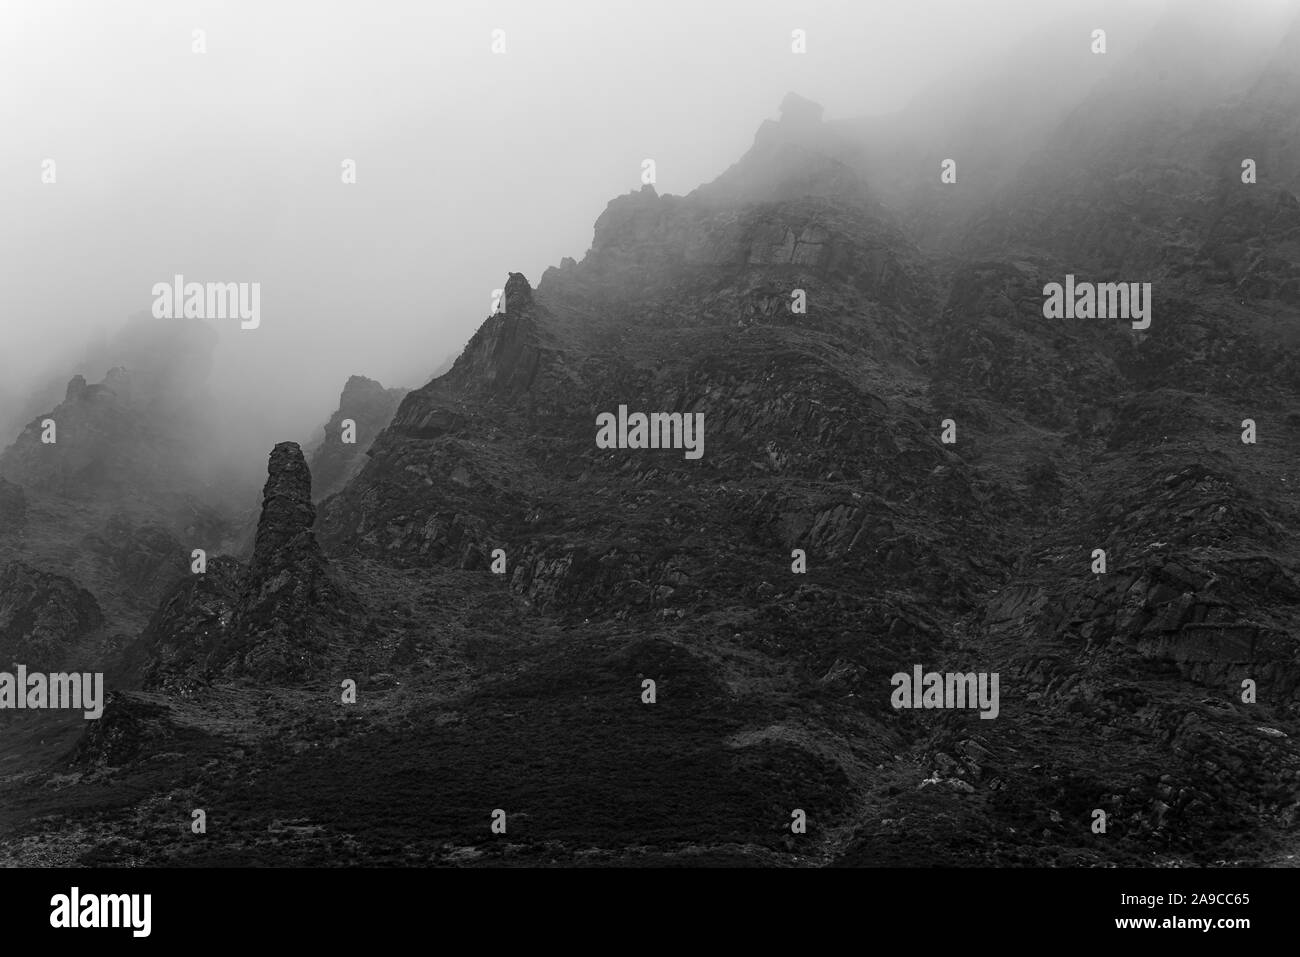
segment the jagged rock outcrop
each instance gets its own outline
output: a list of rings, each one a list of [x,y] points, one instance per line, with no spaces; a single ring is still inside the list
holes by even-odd
[[[268,677],[286,671],[298,673],[307,670],[311,655],[320,649],[321,637],[315,630],[317,619],[329,616],[342,596],[330,574],[312,528],[316,515],[311,494],[311,475],[298,444],[290,442],[279,443],[271,453],[253,554],[243,584],[239,609],[233,624],[244,644],[237,669],[267,672]]]
[[[184,696],[195,692],[206,686],[229,660],[234,639],[234,628],[241,592],[243,567],[235,560],[222,555],[208,561],[206,573],[187,577],[175,586],[160,604],[140,639],[143,683],[146,689],[163,690]]]
[[[110,690],[106,694],[101,718],[90,722],[68,756],[69,764],[80,771],[94,771],[126,765],[153,752],[164,750],[176,736],[176,730],[165,705]]]
[[[947,208],[932,165],[902,212],[877,204],[858,173],[881,161],[809,103],[790,97],[738,165],[685,198],[643,189],[608,204],[586,255],[545,272],[535,291],[519,273],[448,374],[407,395],[354,477],[322,503],[316,544],[310,470],[292,443],[274,449],[249,566],[219,558],[175,588],[148,626],[148,687],[186,694],[212,684],[276,683],[251,723],[278,716],[273,749],[238,756],[237,792],[273,822],[449,804],[446,819],[405,833],[409,860],[437,860],[451,837],[484,854],[461,805],[539,779],[537,831],[519,828],[519,847],[548,861],[718,855],[751,863],[1129,865],[1281,862],[1295,828],[1300,760],[1300,586],[1294,445],[1299,411],[1287,245],[1294,226],[1284,182],[1240,196],[1220,137],[1242,133],[1222,101],[1205,113],[1188,107],[1217,88],[1204,56],[1150,51],[1172,81],[1125,102],[1123,61],[1052,140]],[[1044,319],[1042,285],[1065,276],[1156,281],[1153,326]],[[997,713],[897,708],[890,685],[914,669],[1001,676]],[[597,439],[597,418],[623,408],[666,417],[659,447]],[[363,678],[365,719],[322,713],[325,672]],[[129,712],[92,752],[142,754],[153,717]],[[813,841],[795,841],[773,822],[791,806],[816,808]],[[1297,101],[1286,71],[1270,69],[1270,120]],[[700,414],[704,440],[693,457],[670,425]],[[1102,807],[1123,841],[1097,841],[1088,824]],[[246,689],[217,687],[221,728]],[[269,828],[231,818],[229,848]],[[646,677],[658,682],[661,712],[637,704]],[[599,831],[565,806],[607,806]],[[1240,440],[1244,416],[1259,420],[1259,441]],[[1261,127],[1262,144],[1281,157],[1283,140]],[[1251,86],[1243,74],[1221,91],[1228,100]],[[643,768],[667,761],[674,774],[646,777]]]
[[[1040,218],[1044,196],[983,213],[1018,223],[1014,246],[995,230],[955,260],[931,257],[909,241],[913,233],[847,175],[856,160],[812,107],[794,100],[739,165],[688,197],[661,196],[650,186],[610,202],[581,261],[567,260],[484,324],[451,375],[410,394],[357,477],[322,509],[322,539],[332,554],[359,555],[416,576],[431,566],[490,574],[494,548],[506,553],[501,583],[536,616],[674,636],[722,660],[764,662],[724,669],[736,687],[765,682],[776,668],[852,725],[859,740],[891,741],[892,757],[838,746],[839,759],[877,765],[906,754],[924,765],[840,852],[850,862],[904,836],[942,859],[1047,861],[1065,852],[1097,864],[1226,850],[1223,820],[1286,827],[1299,760],[1285,738],[1299,703],[1294,512],[1274,503],[1296,477],[1279,445],[1233,465],[1244,396],[1281,436],[1296,405],[1294,355],[1280,331],[1295,315],[1280,292],[1265,322],[1246,304],[1215,300],[1187,276],[1184,246],[1113,244],[1136,207],[1151,204],[1152,229],[1178,215],[1196,178],[1156,187],[1142,180],[1080,187],[1107,198],[1078,217]],[[944,663],[1003,674],[1003,711],[976,739],[949,720],[919,721],[888,706],[890,674]],[[1158,264],[1153,327],[1139,337],[1125,323],[1044,321],[1043,284],[1064,278],[1070,249],[1081,280]],[[706,451],[696,462],[674,449],[598,448],[594,417],[619,407],[705,416]],[[989,801],[977,815],[990,831],[980,850],[954,856],[923,824],[925,802]],[[1140,852],[1081,846],[1062,821],[1099,805],[1122,815]],[[1116,740],[1138,755],[1172,754],[1153,771],[1113,770]],[[1268,750],[1271,768],[1245,781],[1222,775],[1255,749]],[[1236,702],[1245,677],[1268,687],[1268,705],[1252,713]],[[1246,230],[1268,249],[1291,227],[1283,207],[1278,234],[1254,222]],[[1088,573],[1094,547],[1111,558],[1105,575]],[[1031,835],[1013,846],[1000,837],[1008,822]],[[955,445],[938,438],[947,417],[958,423]],[[820,753],[835,733],[823,727],[808,753]],[[806,312],[790,308],[795,289],[806,294]],[[795,549],[809,562],[804,574],[791,568]]]
[[[79,374],[70,380],[64,402],[46,414],[30,422],[11,446],[0,453],[0,472],[17,484],[65,495],[83,497],[121,489],[136,473],[135,453],[139,452],[158,468],[163,468],[158,451],[144,449],[138,441],[128,441],[135,430],[131,409],[119,401],[115,391],[102,386],[94,391]],[[46,420],[53,420],[56,430],[53,443],[42,442]]]
[[[541,318],[546,312],[536,305],[530,284],[521,273],[510,273],[503,291],[502,308],[485,322],[470,340],[446,377],[459,384],[506,394],[518,394],[528,390],[554,344],[544,332]],[[399,415],[405,425],[409,422],[410,410],[404,402]]]
[[[861,164],[861,150],[852,140],[822,121],[823,106],[789,92],[780,105],[778,121],[767,120],[760,127],[749,152],[717,179],[700,187],[690,196],[708,205],[733,205],[740,202],[778,201],[813,196],[862,202],[874,197],[857,169]]]
[[[338,408],[324,427],[323,442],[312,451],[309,464],[313,480],[313,497],[318,502],[343,487],[363,466],[368,448],[378,434],[388,425],[401,402],[409,390],[402,388],[385,389],[380,382],[355,374],[349,378],[340,397]],[[343,422],[351,420],[354,431],[352,442],[344,442]]]
[[[899,456],[935,467],[947,460],[935,439],[921,428],[912,411],[882,401],[871,380],[884,363],[909,362],[925,345],[924,313],[934,305],[933,281],[895,223],[855,191],[827,203],[814,189],[779,203],[742,202],[720,209],[700,191],[688,197],[659,196],[650,186],[611,202],[596,224],[588,256],[547,271],[535,293],[518,273],[506,282],[504,311],[487,319],[448,375],[408,395],[356,480],[322,513],[322,538],[331,552],[361,551],[389,561],[423,564],[431,560],[478,568],[500,539],[513,540],[530,524],[535,502],[566,495],[564,484],[585,475],[592,482],[619,463],[615,484],[629,482],[648,503],[657,481],[681,482],[688,498],[701,468],[709,475],[798,476],[816,481],[846,481],[863,474],[879,486],[894,485]],[[701,467],[666,452],[630,457],[603,453],[593,444],[593,416],[632,398],[671,412],[706,416],[710,449]],[[510,579],[549,608],[558,594],[608,595],[604,586],[543,584],[567,565],[546,550],[537,569]],[[792,99],[785,104],[796,127],[816,122],[816,108]],[[658,572],[638,565],[619,573],[632,581],[656,581]],[[802,289],[811,305],[800,314],[790,308],[793,289]],[[830,337],[844,344],[844,356],[830,360],[822,345]],[[678,530],[671,525],[651,534],[646,549]],[[627,528],[630,551],[641,552],[637,531]],[[589,543],[588,552],[605,552],[604,543]],[[744,174],[729,170],[720,184]]]
[[[202,487],[203,475],[196,471],[197,439],[190,428],[176,422],[176,412],[133,401],[128,374],[116,369],[100,383],[88,386],[81,375],[70,380],[65,400],[55,408],[31,421],[13,443],[0,454],[0,474],[27,488],[86,501],[174,502],[184,489]],[[46,420],[53,420],[55,442],[42,442]]]
[[[223,555],[208,560],[206,572],[184,580],[165,598],[140,640],[145,650],[144,687],[189,693],[213,681],[223,679],[249,679],[271,683],[299,681],[314,671],[328,651],[330,639],[339,634],[349,615],[357,610],[356,600],[336,578],[312,531],[316,513],[312,499],[311,474],[299,445],[283,441],[271,453],[253,554],[247,567]]]
[[[75,402],[81,400],[85,396],[87,389],[87,383],[85,378],[82,374],[77,374],[72,377],[68,384],[65,395],[65,402]]]
[[[100,650],[93,643],[104,623],[104,617],[93,595],[66,577],[37,569],[23,562],[14,561],[0,568],[0,661],[6,671],[14,664],[26,665],[30,671],[58,670],[66,666],[73,670],[86,670],[98,660]]]
[[[62,400],[43,407],[28,405],[26,426],[0,454],[0,476],[23,488],[29,503],[29,515],[41,518],[29,536],[34,543],[67,547],[86,535],[86,525],[101,527],[116,513],[130,515],[133,523],[158,525],[187,545],[211,548],[228,534],[233,514],[232,501],[239,499],[246,476],[227,456],[214,451],[214,424],[221,415],[220,404],[213,402],[206,383],[217,334],[204,323],[160,320],[145,315],[133,317],[126,325],[88,348],[83,370],[103,370],[101,381],[93,383],[81,372],[66,382]]]

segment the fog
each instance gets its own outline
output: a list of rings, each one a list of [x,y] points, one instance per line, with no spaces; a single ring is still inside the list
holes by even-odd
[[[183,2],[176,0],[8,0],[0,11],[0,402],[5,422],[42,386],[84,371],[94,382],[93,344],[153,305],[152,286],[182,273],[188,281],[261,283],[261,327],[244,331],[237,320],[200,319],[219,334],[210,390],[221,425],[213,449],[269,448],[278,439],[310,440],[332,410],[351,373],[416,388],[461,348],[489,312],[492,291],[518,270],[536,284],[546,267],[588,250],[594,221],[611,198],[640,186],[641,160],[654,158],[659,192],[685,194],[739,159],[788,90],[822,103],[828,119],[890,114],[914,101],[935,104],[1005,75],[1009,57],[1045,30],[1107,28],[1112,52],[1081,69],[1117,70],[1167,3],[926,0],[903,3],[740,0],[638,3],[589,0],[464,3],[435,0]],[[1281,20],[1284,3],[1265,0],[1233,15],[1262,29]],[[791,30],[807,30],[808,53],[791,54]],[[493,29],[505,30],[506,53],[491,52]],[[46,158],[56,161],[56,183],[40,181]],[[193,30],[205,30],[206,53],[192,53]],[[356,163],[356,184],[342,183],[342,163]],[[1028,100],[1055,94],[1018,83]]]

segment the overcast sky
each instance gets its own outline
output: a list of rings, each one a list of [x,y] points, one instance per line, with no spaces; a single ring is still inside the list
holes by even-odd
[[[63,377],[91,331],[110,328],[152,305],[151,286],[179,272],[193,281],[261,282],[261,328],[242,332],[235,321],[211,320],[222,332],[218,377],[234,414],[255,416],[259,427],[289,439],[324,421],[349,373],[415,387],[450,353],[456,353],[489,312],[491,290],[517,270],[536,284],[546,266],[588,250],[594,221],[612,197],[638,187],[642,159],[656,160],[659,192],[685,193],[716,176],[748,148],[758,127],[790,89],[823,103],[828,118],[889,112],[945,75],[976,77],[1019,39],[1059,19],[1066,8],[1105,19],[1109,11],[1159,11],[1165,3],[1017,0],[912,0],[908,2],[728,0],[454,2],[235,0],[226,3],[173,0],[6,0],[0,10],[0,373],[10,393],[47,368]],[[808,54],[789,51],[794,28],[807,30]],[[41,161],[56,160],[57,184],[41,184]],[[357,184],[341,183],[342,160],[357,162]],[[206,30],[206,54],[192,53],[192,30]],[[491,53],[492,30],[505,30],[506,54]]]

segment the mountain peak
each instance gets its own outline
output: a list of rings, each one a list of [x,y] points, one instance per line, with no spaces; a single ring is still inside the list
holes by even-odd
[[[65,402],[71,402],[80,399],[84,394],[87,388],[87,381],[83,375],[77,374],[72,377],[68,383],[65,395]]]
[[[309,536],[315,517],[315,510],[311,500],[311,475],[300,446],[293,442],[281,442],[276,445],[271,453],[252,565],[254,569],[276,566],[283,551],[305,534]]]
[[[533,300],[533,290],[525,276],[521,273],[511,272],[508,277],[504,290],[504,311],[508,314],[513,315],[532,304]]]
[[[348,379],[340,396],[338,407],[324,426],[322,439],[311,451],[310,468],[314,489],[314,497],[318,501],[337,491],[360,470],[366,458],[366,451],[374,439],[390,422],[398,407],[409,391],[404,388],[385,388],[381,382],[362,375],[352,375]],[[354,434],[347,440],[343,439],[344,423],[350,419]]]
[[[788,126],[816,126],[822,123],[824,109],[822,105],[792,92],[788,92],[783,99],[779,107],[781,124]]]

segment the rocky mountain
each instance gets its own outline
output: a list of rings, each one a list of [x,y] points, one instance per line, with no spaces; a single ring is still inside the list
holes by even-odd
[[[1245,73],[1223,76],[1206,57],[1165,55],[1118,65],[1021,127],[1043,149],[990,151],[998,165],[938,228],[938,170],[912,141],[864,143],[889,126],[828,122],[819,106],[792,94],[733,167],[685,197],[643,188],[612,200],[594,225],[591,249],[530,281],[511,272],[501,311],[487,318],[449,371],[408,394],[353,376],[310,464],[293,442],[273,449],[250,560],[218,556],[170,584],[138,639],[121,647],[125,678],[98,725],[35,752],[5,786],[5,860],[52,852],[90,863],[991,865],[1284,864],[1294,859],[1300,773],[1300,581],[1295,443],[1300,436],[1300,305],[1295,296],[1296,193],[1286,116],[1300,96],[1293,25]],[[1045,318],[1045,287],[1070,275],[1092,282],[1151,283],[1149,327],[1122,318]],[[28,478],[21,495],[0,485],[0,515],[32,515],[31,476],[76,490],[133,466],[82,449],[55,470],[29,440],[0,464]],[[893,684],[917,670],[999,677],[992,710],[899,707]],[[129,523],[99,539],[119,578],[157,589],[175,542],[149,525]],[[75,385],[59,412],[77,437],[115,429],[118,389]],[[11,642],[99,628],[89,611],[34,623],[31,598],[12,614]],[[603,417],[626,424],[634,413],[658,414],[655,448],[601,440]],[[221,825],[190,841],[189,808],[221,808]],[[19,566],[24,593],[77,594]],[[911,155],[928,184],[909,191],[893,156]],[[1179,49],[1212,46],[1213,33],[1193,21]],[[38,803],[32,793],[64,773],[81,777]],[[1242,181],[1242,151],[1260,158],[1258,183]],[[488,830],[493,809],[505,810],[509,839]],[[343,419],[356,421],[358,442],[341,442]]]
[[[387,426],[401,401],[409,390],[402,388],[385,389],[380,382],[355,374],[349,378],[340,396],[339,406],[324,427],[322,441],[311,450],[309,461],[316,501],[322,500],[342,488],[363,466],[367,449],[375,437]],[[351,421],[351,427],[345,430],[344,423]]]
[[[105,621],[94,596],[65,577],[44,572],[20,562],[11,562],[0,569],[0,657],[6,669],[12,669],[14,661],[34,670],[58,670],[81,657],[79,645],[95,636]]]
[[[167,591],[186,574],[194,548],[217,552],[232,534],[241,490],[216,462],[209,447],[216,414],[206,383],[216,339],[213,331],[195,323],[176,323],[136,315],[117,331],[87,346],[83,369],[94,370],[113,362],[97,383],[78,373],[67,382],[62,401],[38,413],[0,454],[0,562],[19,561],[66,576],[96,597],[111,639],[82,664],[118,671],[125,648],[133,643]]]
[[[140,639],[145,651],[144,687],[188,692],[213,678],[254,676],[263,681],[293,683],[319,669],[318,655],[328,646],[328,633],[339,628],[356,604],[333,574],[315,539],[311,476],[300,448],[294,443],[279,443],[271,453],[252,559],[246,567],[221,555],[208,567],[173,587]]]
[[[0,476],[25,489],[29,498],[66,501],[70,507],[123,511],[163,525],[174,535],[210,541],[223,535],[224,512],[228,510],[225,475],[213,469],[208,447],[215,412],[206,385],[216,334],[200,325],[137,316],[96,348],[86,367],[100,366],[109,358],[122,358],[132,364],[110,366],[99,383],[77,373],[68,382],[61,402],[38,413],[0,454]]]

